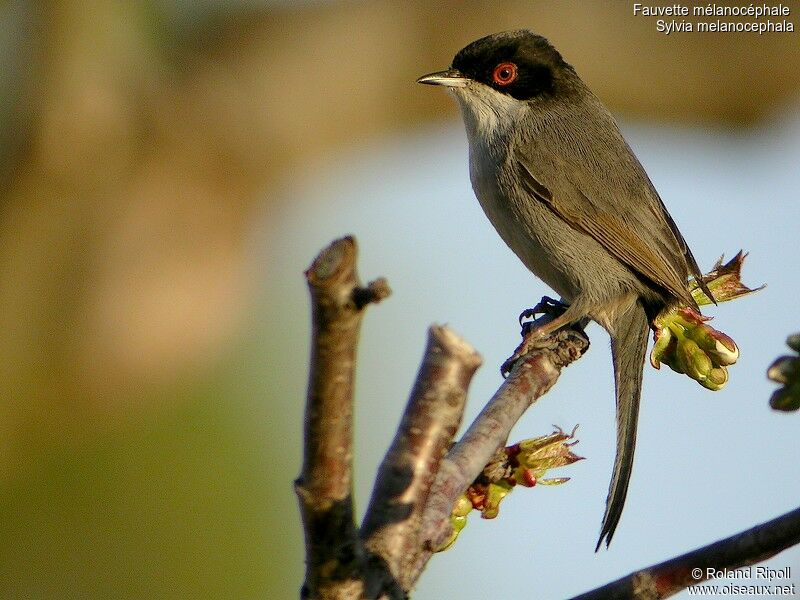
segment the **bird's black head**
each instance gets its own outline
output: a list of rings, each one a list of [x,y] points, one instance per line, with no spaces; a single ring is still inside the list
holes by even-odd
[[[565,72],[572,72],[572,67],[564,61],[560,54],[546,39],[527,30],[519,30],[494,34],[480,39],[470,44],[457,53],[451,67],[465,76],[489,86],[502,93],[507,94],[519,100],[526,100],[553,93],[560,75]]]

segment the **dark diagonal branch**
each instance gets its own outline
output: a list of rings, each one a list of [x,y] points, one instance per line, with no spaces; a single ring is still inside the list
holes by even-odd
[[[396,580],[404,590],[409,590],[414,581],[408,578],[412,572],[409,567],[415,563],[421,550],[419,539],[422,512],[440,463],[449,448],[461,422],[469,383],[482,360],[477,352],[448,328],[434,325],[429,331],[428,343],[423,360],[398,431],[379,469],[372,497],[361,531],[361,535],[370,551],[383,560]]]
[[[620,599],[651,600],[666,598],[709,578],[709,571],[730,570],[748,566],[768,559],[782,551],[800,543],[800,507],[777,518],[737,534],[662,563],[648,567],[601,587],[576,597],[572,600],[597,600]]]
[[[542,340],[517,360],[510,374],[461,439],[450,451],[441,464],[424,513],[422,540],[427,551],[431,552],[440,546],[449,536],[451,529],[449,518],[456,500],[482,471],[499,447],[504,445],[512,428],[526,410],[555,384],[563,367],[580,357],[590,344],[583,332],[575,329],[564,329]]]
[[[334,242],[320,253],[306,272],[312,303],[312,327],[311,360],[305,419],[303,467],[294,487],[299,498],[306,539],[306,577],[303,593],[304,597],[325,598],[345,598],[343,591],[347,590],[359,597],[362,584],[363,556],[353,517],[352,494],[352,413],[355,355],[364,306],[370,302],[378,302],[390,293],[385,280],[376,280],[363,289],[356,273],[356,242],[351,236]]]

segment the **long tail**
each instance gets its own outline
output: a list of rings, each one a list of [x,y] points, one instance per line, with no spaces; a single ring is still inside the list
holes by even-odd
[[[644,363],[646,355],[649,332],[648,318],[642,305],[637,301],[627,311],[616,318],[611,333],[611,344],[615,378],[617,426],[617,450],[612,478],[609,489],[600,537],[595,552],[599,549],[604,539],[608,548],[618,523],[624,506],[633,464]]]

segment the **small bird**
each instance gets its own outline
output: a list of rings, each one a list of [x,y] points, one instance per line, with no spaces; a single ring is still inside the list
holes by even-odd
[[[449,69],[420,77],[418,83],[444,86],[451,90],[460,107],[468,138],[471,183],[482,208],[502,239],[531,271],[560,295],[567,307],[563,314],[536,331],[541,337],[569,324],[591,318],[610,334],[616,390],[617,450],[601,531],[596,548],[610,544],[622,513],[633,464],[642,378],[651,323],[658,314],[679,304],[699,311],[686,283],[692,275],[712,301],[693,255],[647,175],[621,133],[615,119],[548,40],[525,29],[491,35],[475,41],[457,53]]]

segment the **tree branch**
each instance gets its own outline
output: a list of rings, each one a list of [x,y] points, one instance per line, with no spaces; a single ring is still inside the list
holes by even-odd
[[[580,327],[564,329],[533,343],[525,340],[516,354],[510,374],[459,442],[447,451],[462,419],[468,385],[481,359],[469,345],[445,327],[431,327],[425,354],[400,427],[380,467],[369,508],[360,532],[354,523],[352,495],[352,425],[354,369],[358,337],[364,307],[389,295],[388,285],[381,279],[362,287],[355,271],[356,243],[348,236],[323,249],[306,272],[312,303],[313,320],[310,370],[305,422],[304,463],[296,484],[306,538],[306,577],[301,597],[325,600],[354,600],[358,598],[404,600],[435,550],[451,535],[450,515],[456,501],[481,473],[525,410],[555,384],[562,368],[581,356],[590,343]],[[800,508],[776,519],[671,560],[649,567],[575,598],[583,600],[612,598],[663,599],[715,575],[714,571],[750,566],[800,542]]]
[[[424,513],[421,539],[428,554],[420,557],[425,561],[449,537],[451,530],[449,518],[456,500],[482,471],[497,449],[505,444],[511,430],[527,408],[548,391],[558,379],[561,369],[580,357],[589,346],[589,342],[582,330],[570,328],[560,330],[530,347],[528,352],[518,359],[507,378],[461,439],[450,451],[441,464]],[[418,566],[417,576],[424,566],[424,562]]]
[[[573,600],[595,600],[622,599],[653,600],[669,597],[686,588],[708,579],[708,570],[715,571],[745,567],[766,560],[784,550],[800,543],[800,507],[777,518],[732,536],[659,564],[637,571],[609,584],[573,598]]]
[[[355,355],[364,305],[384,299],[390,292],[385,280],[376,280],[363,289],[356,273],[357,244],[351,236],[334,242],[320,253],[305,273],[311,294],[313,319],[310,369],[304,435],[304,459],[301,473],[295,483],[306,537],[306,578],[301,596],[325,599],[360,597],[363,587],[364,555],[354,522],[352,500],[352,411]]]
[[[462,420],[468,386],[481,361],[479,354],[463,340],[446,327],[434,326],[429,329],[428,343],[422,363],[399,429],[379,469],[373,495],[360,533],[368,549],[383,560],[402,588],[408,592],[416,578],[409,567],[416,562],[421,549],[419,538],[422,512],[440,463],[449,448]]]

